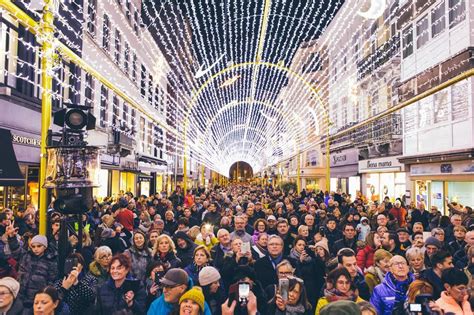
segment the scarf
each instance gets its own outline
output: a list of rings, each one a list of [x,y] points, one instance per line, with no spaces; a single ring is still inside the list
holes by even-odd
[[[351,290],[345,295],[335,288],[331,289],[325,289],[324,291],[324,295],[328,301],[329,303],[342,300],[347,300],[355,302],[356,301],[358,296]]]
[[[280,254],[280,255],[274,258],[270,255],[268,256],[275,270],[276,268],[276,267],[283,259],[283,254]]]
[[[395,296],[396,302],[403,302],[406,298],[406,293],[408,290],[408,288],[412,281],[412,280],[409,273],[407,280],[401,281],[396,280],[392,273],[388,273],[391,280],[395,287]]]
[[[286,315],[296,315],[305,314],[306,310],[305,306],[301,303],[296,305],[291,305],[287,304],[286,307]]]
[[[300,253],[294,248],[292,248],[290,252],[290,257],[296,259],[299,263],[300,259],[301,253]],[[308,254],[303,261],[304,262],[310,262],[311,260],[311,258]]]

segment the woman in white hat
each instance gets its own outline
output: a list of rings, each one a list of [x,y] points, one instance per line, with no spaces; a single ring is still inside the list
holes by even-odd
[[[205,299],[209,306],[212,314],[221,314],[221,306],[225,300],[225,294],[222,288],[220,280],[221,280],[221,276],[218,270],[211,266],[205,266],[199,273],[199,283],[202,288],[205,298]]]
[[[21,299],[17,298],[20,287],[20,284],[14,278],[8,277],[0,279],[0,314],[13,315],[19,315],[23,313],[24,308]]]

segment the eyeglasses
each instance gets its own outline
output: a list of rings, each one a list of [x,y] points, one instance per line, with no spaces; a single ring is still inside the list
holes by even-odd
[[[290,275],[293,275],[293,272],[291,271],[279,271],[278,273],[281,275],[288,275],[286,276]]]
[[[99,256],[100,261],[101,260],[111,257],[113,255],[107,254],[105,255]]]
[[[407,266],[406,262],[402,261],[398,262],[392,262],[392,266]]]
[[[0,292],[0,297],[2,297],[7,295],[11,295],[12,293],[9,291],[4,291]]]

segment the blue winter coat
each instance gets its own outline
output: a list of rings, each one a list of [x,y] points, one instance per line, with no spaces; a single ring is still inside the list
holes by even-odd
[[[166,315],[170,314],[175,306],[175,305],[169,303],[164,300],[164,295],[162,295],[152,303],[147,313],[147,315]],[[212,315],[208,304],[205,301],[204,314],[205,315]],[[193,281],[190,277],[188,283],[188,290],[192,288],[193,286]]]
[[[390,271],[385,276],[384,281],[380,284],[375,287],[372,295],[370,299],[370,303],[376,308],[378,315],[391,315],[394,308],[399,301],[403,304],[406,298],[406,291],[397,291],[396,284],[392,280]],[[410,283],[415,280],[413,274],[409,273],[408,275]],[[401,297],[397,301],[397,295]]]

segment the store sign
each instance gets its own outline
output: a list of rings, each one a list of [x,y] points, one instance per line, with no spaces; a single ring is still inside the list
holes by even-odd
[[[404,171],[404,165],[398,161],[398,157],[386,157],[388,158],[374,159],[359,161],[359,172],[362,173],[374,172],[395,171]]]
[[[347,151],[343,151],[330,154],[330,166],[332,167],[336,167],[346,165],[357,164],[358,162],[358,151],[356,150],[345,150]]]
[[[457,175],[462,174],[474,174],[474,162],[470,161],[460,161],[456,162],[446,163],[439,164],[441,163],[416,164],[411,165],[410,170],[410,174],[413,176],[436,175],[451,174]]]
[[[12,134],[12,142],[17,144],[24,145],[39,147],[40,147],[41,143],[40,139],[32,138],[29,137]]]

